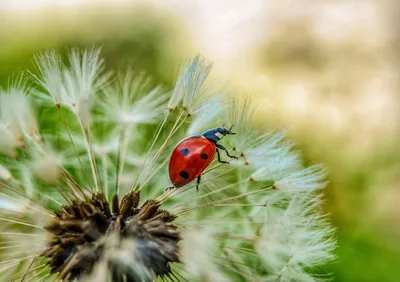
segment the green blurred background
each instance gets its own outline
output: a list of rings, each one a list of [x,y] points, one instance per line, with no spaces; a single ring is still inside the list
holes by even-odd
[[[253,101],[260,105],[263,116],[258,122],[289,129],[290,136],[304,153],[305,161],[324,163],[329,168],[331,182],[326,191],[326,211],[331,213],[333,223],[338,229],[339,259],[326,268],[335,273],[335,281],[400,281],[400,132],[399,128],[400,88],[399,72],[400,52],[400,14],[395,0],[377,1],[370,0],[324,1],[299,0],[295,1],[241,0],[197,1],[102,1],[0,0],[0,83],[6,87],[9,76],[27,68],[34,72],[32,55],[52,47],[64,52],[67,47],[101,45],[107,66],[114,69],[132,65],[135,69],[144,70],[161,83],[171,86],[182,61],[199,52],[214,62],[214,76],[229,84],[230,89],[241,95],[251,95]]]

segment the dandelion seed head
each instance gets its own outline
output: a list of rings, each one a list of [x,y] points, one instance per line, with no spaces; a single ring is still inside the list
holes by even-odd
[[[99,49],[71,50],[64,61],[52,50],[36,57],[40,75],[34,76],[40,86],[39,99],[29,100],[30,90],[22,84],[4,91],[0,95],[13,109],[0,106],[1,157],[0,174],[0,242],[4,249],[0,249],[0,277],[1,281],[46,279],[56,281],[153,281],[157,280],[186,281],[317,281],[319,276],[308,272],[334,258],[334,232],[327,218],[319,209],[321,202],[320,190],[326,183],[326,172],[322,165],[304,166],[301,157],[282,131],[255,126],[256,109],[248,100],[240,101],[216,87],[216,81],[211,78],[211,64],[199,55],[188,61],[181,68],[175,85],[170,93],[142,73],[129,69],[114,79],[106,70]],[[165,190],[169,185],[167,167],[170,153],[183,136],[222,126],[234,125],[236,134],[219,141],[233,158],[221,149],[221,159],[229,163],[219,163],[216,158],[204,172],[197,193],[195,181],[177,189]],[[59,120],[46,120],[46,130],[56,128],[55,132],[40,136],[32,105],[36,107],[51,106],[59,113]]]

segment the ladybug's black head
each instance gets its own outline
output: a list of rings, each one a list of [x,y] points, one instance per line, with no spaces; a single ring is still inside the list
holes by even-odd
[[[233,124],[229,129],[222,127],[220,127],[216,128],[216,131],[224,136],[227,135],[234,135],[237,133],[232,132]]]
[[[208,130],[203,133],[202,136],[215,143],[227,135],[234,135],[237,133],[232,132],[233,125],[229,129],[222,127],[220,127]]]

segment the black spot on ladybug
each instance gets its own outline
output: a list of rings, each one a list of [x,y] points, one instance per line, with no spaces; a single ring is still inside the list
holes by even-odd
[[[201,158],[205,160],[208,159],[208,155],[204,153],[202,153],[201,156]]]
[[[181,171],[179,174],[182,178],[187,179],[189,178],[189,175],[187,171]]]
[[[179,151],[181,152],[183,156],[187,156],[191,153],[190,152],[187,148],[184,148]]]

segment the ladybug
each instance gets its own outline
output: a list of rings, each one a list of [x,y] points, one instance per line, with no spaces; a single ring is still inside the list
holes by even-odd
[[[169,189],[182,187],[197,178],[196,190],[198,191],[198,189],[203,171],[207,168],[212,161],[216,152],[219,163],[229,163],[226,161],[221,160],[219,149],[224,150],[228,157],[237,159],[237,156],[231,156],[226,148],[219,144],[217,142],[227,135],[235,135],[236,133],[232,132],[233,126],[228,129],[221,127],[208,130],[199,135],[194,135],[186,138],[179,142],[172,152],[169,163],[169,173],[170,179],[173,185]]]

